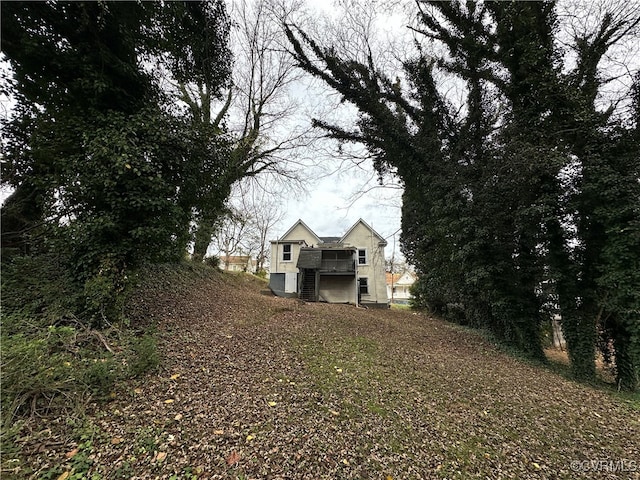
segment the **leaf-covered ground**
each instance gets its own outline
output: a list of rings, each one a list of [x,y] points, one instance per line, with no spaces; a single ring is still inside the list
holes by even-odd
[[[56,443],[55,433],[66,419],[53,420],[23,442],[22,448],[35,472],[32,478],[130,478],[289,479],[556,478],[640,478],[640,413],[637,402],[604,390],[577,384],[552,371],[503,353],[482,337],[436,319],[406,310],[366,310],[344,305],[312,304],[260,294],[266,285],[253,277],[214,274],[174,288],[174,279],[158,276],[130,307],[133,316],[156,322],[163,365],[157,373],[119,387],[112,401],[91,405],[85,434],[75,440]]]

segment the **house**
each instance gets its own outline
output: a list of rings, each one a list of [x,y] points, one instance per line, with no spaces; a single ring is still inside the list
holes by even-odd
[[[388,243],[365,222],[361,218],[342,237],[319,237],[300,219],[279,239],[271,241],[271,263],[270,286],[275,295],[297,297],[307,301],[322,301],[332,303],[346,303],[374,307],[389,307],[385,281],[384,258],[384,248]]]
[[[403,273],[386,273],[386,277],[387,295],[391,303],[400,304],[407,304],[412,297],[410,289],[417,279],[416,274],[408,270]]]
[[[242,271],[247,272],[251,272],[254,270],[254,266],[253,259],[248,255],[243,255],[235,256],[229,255],[231,256],[220,256],[220,262],[219,264],[220,268],[226,271],[233,271],[238,272]]]

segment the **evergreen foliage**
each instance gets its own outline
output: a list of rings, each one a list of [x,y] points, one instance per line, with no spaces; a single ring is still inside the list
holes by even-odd
[[[36,246],[66,253],[78,280],[86,281],[107,267],[122,271],[149,261],[170,261],[182,258],[191,236],[191,223],[198,213],[222,205],[230,190],[225,177],[229,156],[228,142],[222,130],[211,131],[200,127],[174,106],[161,87],[161,78],[144,65],[155,62],[182,82],[187,75],[206,78],[214,93],[224,86],[230,71],[230,54],[227,48],[228,22],[222,2],[173,2],[166,5],[129,2],[47,3],[12,3],[3,8],[2,44],[14,74],[12,89],[18,102],[15,114],[6,126],[8,142],[4,154],[9,166],[2,181],[14,187],[22,203],[8,201],[23,222],[16,226],[23,232],[32,232],[26,221],[46,226]]]
[[[560,311],[574,376],[587,380],[595,378],[595,352],[598,344],[615,359],[620,387],[638,390],[639,286],[638,282],[639,160],[637,123],[614,123],[611,112],[598,109],[596,100],[602,82],[598,66],[602,57],[640,18],[617,19],[607,13],[594,33],[574,38],[578,58],[574,69],[565,65],[557,43],[559,33],[555,2],[422,2],[417,3],[420,25],[416,32],[447,47],[447,54],[439,57],[422,46],[417,57],[404,62],[406,85],[390,81],[370,59],[366,65],[343,57],[335,48],[321,46],[307,34],[290,25],[287,34],[300,67],[324,81],[359,109],[361,115],[353,132],[319,121],[315,123],[337,139],[366,144],[380,173],[395,171],[403,182],[402,241],[404,253],[417,270],[420,279],[414,288],[415,302],[460,323],[485,328],[534,357],[544,359],[541,331],[550,309]],[[466,84],[465,114],[458,114],[439,89],[435,77],[442,70]]]
[[[203,212],[219,212],[231,189],[230,142],[222,126],[201,125],[164,90],[167,78],[182,82],[205,80],[212,96],[217,96],[229,81],[231,58],[228,46],[229,21],[222,1],[209,2],[13,2],[2,5],[1,39],[3,54],[11,66],[6,86],[17,104],[3,124],[3,183],[14,190],[2,208],[2,326],[3,422],[15,415],[60,407],[86,393],[107,395],[116,380],[154,368],[159,363],[152,334],[131,331],[124,313],[126,296],[137,268],[151,262],[178,262],[185,257],[194,224]]]

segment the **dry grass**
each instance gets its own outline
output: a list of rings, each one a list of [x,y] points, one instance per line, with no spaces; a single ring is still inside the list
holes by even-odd
[[[92,406],[84,440],[57,445],[39,443],[26,439],[22,445],[36,478],[57,478],[67,470],[70,478],[338,479],[505,478],[640,478],[640,444],[639,404],[602,389],[573,383],[555,372],[503,353],[481,337],[433,318],[403,310],[365,310],[343,305],[309,304],[259,294],[266,285],[253,277],[216,274],[187,281],[182,277],[157,278],[131,307],[138,318],[153,319],[160,334],[164,368],[140,382],[122,385],[112,402]],[[587,461],[620,462],[612,464],[588,464]],[[41,427],[54,432],[56,422]]]

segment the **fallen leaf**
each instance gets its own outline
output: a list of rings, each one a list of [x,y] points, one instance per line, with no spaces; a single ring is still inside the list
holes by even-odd
[[[341,414],[338,411],[334,410],[329,410],[330,413],[335,416],[339,416]]]
[[[175,380],[180,377],[180,374],[174,374],[172,375],[171,375],[170,379],[173,380]]]
[[[166,404],[170,404],[174,402],[174,399],[168,399],[163,402]]]
[[[271,407],[273,407],[277,405],[278,404],[274,401],[270,401],[269,403],[268,401],[268,405]]]
[[[214,430],[213,434],[214,433],[216,435],[222,435],[224,434],[224,430],[218,429],[220,430]]]
[[[179,413],[174,417],[174,420],[179,421],[183,418],[183,415]]]
[[[80,449],[76,448],[72,450],[66,453],[65,452],[65,457],[69,459],[70,458],[74,457],[79,451],[79,450]]]
[[[120,443],[124,441],[124,439],[120,437],[115,437],[111,439],[111,444],[115,445]]]
[[[241,458],[239,454],[234,450],[233,450],[229,456],[226,461],[229,466],[233,465],[239,462]]]
[[[533,465],[535,469],[540,470],[541,468],[541,467],[538,463],[534,462],[532,462],[532,466]]]
[[[248,442],[254,439],[255,437],[253,435],[249,435],[246,437],[246,441]]]
[[[347,459],[343,459],[342,462],[343,464],[348,466],[349,464],[348,460]]]
[[[134,391],[135,394],[140,394],[144,391],[140,388],[135,388]]]
[[[57,480],[67,480],[69,478],[70,474],[70,472],[69,471],[65,471],[59,476]]]
[[[167,456],[167,452],[158,452],[157,457],[156,455],[156,460],[159,462],[161,462],[165,460]]]

